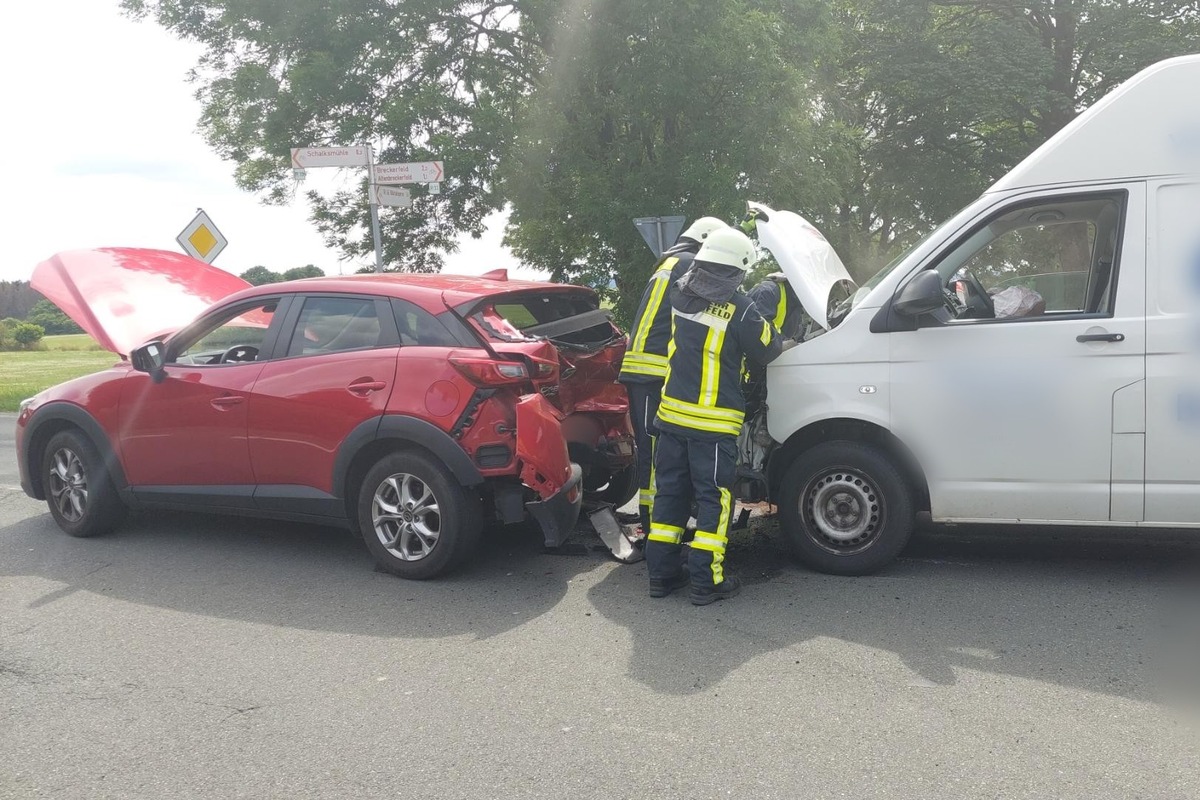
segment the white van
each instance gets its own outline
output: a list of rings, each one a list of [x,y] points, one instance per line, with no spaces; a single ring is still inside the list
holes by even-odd
[[[746,500],[764,492],[779,504],[783,529],[803,562],[828,573],[861,574],[880,568],[902,551],[920,509],[939,522],[1200,527],[1200,233],[1200,55],[1161,62],[1133,77],[1071,123],[970,205],[860,287],[855,287],[832,250],[814,259],[810,227],[794,214],[761,209],[759,240],[774,253],[819,330],[768,368],[766,427],[773,441],[760,476],[750,468],[739,485]]]

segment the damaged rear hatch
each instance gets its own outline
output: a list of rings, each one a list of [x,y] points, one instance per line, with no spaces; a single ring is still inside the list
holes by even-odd
[[[601,490],[633,468],[636,455],[628,419],[628,399],[617,379],[625,349],[625,337],[611,321],[611,313],[599,307],[598,295],[590,289],[563,285],[512,282],[511,289],[456,305],[454,309],[480,336],[497,359],[525,364],[529,380],[517,403],[517,452],[522,464],[522,481],[541,497],[545,508],[529,507],[543,527],[547,546],[557,546],[568,536],[578,514],[583,492],[576,492],[570,526],[565,528],[561,497],[582,473],[582,490]],[[564,461],[574,469],[568,474]]]

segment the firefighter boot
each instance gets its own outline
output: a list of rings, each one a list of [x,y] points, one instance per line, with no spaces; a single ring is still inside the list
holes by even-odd
[[[679,589],[687,587],[691,581],[688,571],[681,567],[681,545],[652,540],[646,541],[645,554],[649,576],[649,595],[654,598],[664,597]]]
[[[699,585],[693,583],[691,587],[690,598],[691,603],[698,606],[707,605],[719,600],[732,598],[741,591],[741,582],[739,578],[727,575],[721,583],[716,585],[711,584]]]

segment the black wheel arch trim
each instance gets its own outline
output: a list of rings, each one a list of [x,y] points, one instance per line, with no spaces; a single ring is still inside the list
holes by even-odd
[[[41,477],[41,460],[34,462],[31,448],[42,439],[40,435],[46,425],[56,422],[65,422],[83,431],[96,447],[104,461],[105,470],[117,491],[127,490],[128,485],[123,468],[108,436],[100,424],[83,407],[64,401],[52,401],[37,408],[27,425],[22,440],[23,451],[17,455],[25,466],[34,498],[45,500],[45,489]]]
[[[459,483],[464,486],[475,486],[484,482],[484,478],[462,447],[448,434],[427,421],[414,417],[396,414],[386,414],[365,421],[354,428],[343,441],[335,460],[332,484],[336,495],[342,496],[347,477],[357,455],[367,446],[376,441],[387,439],[397,439],[417,445],[429,451],[449,468]]]

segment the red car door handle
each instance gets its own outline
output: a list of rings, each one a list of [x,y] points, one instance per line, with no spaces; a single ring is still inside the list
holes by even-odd
[[[210,401],[212,406],[220,410],[223,410],[242,403],[245,398],[239,395],[227,395],[214,398]]]
[[[352,383],[347,387],[348,391],[355,394],[365,394],[371,392],[380,391],[386,388],[386,382],[382,381],[363,380]]]

